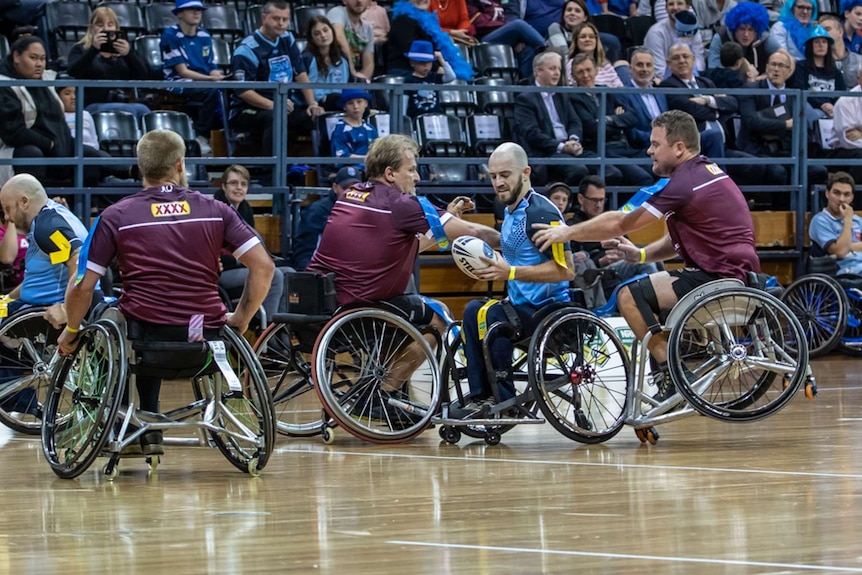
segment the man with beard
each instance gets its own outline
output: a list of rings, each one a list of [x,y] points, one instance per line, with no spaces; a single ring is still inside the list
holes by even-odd
[[[628,234],[651,224],[660,218],[665,219],[669,233],[643,248],[621,242],[616,248],[622,260],[640,263],[660,261],[679,255],[685,263],[685,269],[659,272],[621,288],[618,301],[619,310],[639,340],[643,339],[649,329],[659,324],[659,316],[673,307],[680,298],[700,285],[719,278],[736,278],[746,283],[749,271],[760,272],[760,265],[754,243],[753,221],[744,197],[734,182],[715,164],[699,153],[699,134],[693,116],[678,110],[663,113],[654,120],[648,152],[653,161],[653,173],[669,180],[642,204],[630,210],[606,212],[574,226],[560,227],[539,224],[533,240],[541,250],[560,242],[579,241],[602,241]],[[650,338],[649,350],[659,369],[653,373],[653,382],[659,387],[655,399],[663,402],[675,393],[667,365],[667,333],[659,333]]]
[[[199,341],[218,338],[220,328],[226,324],[243,333],[266,296],[274,269],[273,262],[258,236],[231,207],[199,192],[188,190],[185,165],[185,143],[175,132],[154,129],[138,142],[138,163],[145,189],[108,207],[96,221],[81,252],[83,260],[78,269],[87,272],[66,291],[67,326],[57,341],[61,353],[69,354],[77,347],[79,330],[97,282],[116,257],[123,283],[118,307],[126,319],[128,339],[147,341]],[[222,248],[228,249],[248,270],[248,279],[235,312],[228,314],[218,292],[219,256]],[[136,380],[142,410],[159,413],[160,378],[138,376]],[[163,454],[161,430],[141,434],[141,454],[152,455]]]
[[[534,224],[545,224],[565,227],[563,215],[548,198],[532,189],[527,154],[521,146],[513,143],[504,143],[495,149],[488,161],[489,177],[499,202],[506,206],[500,239],[502,257],[496,257],[489,267],[473,273],[482,281],[508,281],[508,296],[503,302],[476,300],[467,305],[464,315],[462,336],[464,340],[470,395],[469,401],[462,408],[453,410],[454,417],[482,416],[494,402],[512,398],[515,394],[511,371],[513,344],[505,335],[496,334],[489,347],[497,384],[496,394],[491,388],[482,350],[485,327],[500,322],[517,323],[521,337],[536,329],[533,320],[535,312],[544,305],[571,300],[567,289],[574,276],[574,266],[568,241],[540,250],[533,244]]]

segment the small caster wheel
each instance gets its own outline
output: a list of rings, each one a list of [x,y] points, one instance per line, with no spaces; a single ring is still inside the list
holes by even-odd
[[[791,379],[791,378],[789,374],[785,374],[782,380],[783,388],[787,389],[786,388],[790,385]]]
[[[103,471],[104,476],[110,481],[112,481],[118,477],[119,473],[119,469],[118,465],[109,463],[104,466]]]
[[[492,446],[498,445],[501,440],[501,434],[496,431],[488,431],[485,436],[484,439],[487,445]]]
[[[817,386],[816,381],[812,378],[806,379],[804,391],[805,395],[809,400],[814,401],[817,394]]]
[[[156,471],[160,463],[160,456],[150,456],[146,458],[146,463],[148,464],[150,471]]]
[[[648,443],[652,445],[656,444],[660,436],[656,429],[654,427],[650,427],[645,429],[636,429],[635,432],[638,439],[643,443]]]
[[[451,426],[442,426],[439,430],[439,434],[441,438],[445,441],[450,444],[456,444],[460,441],[461,437],[461,432],[457,427]]]
[[[258,466],[259,461],[258,457],[253,457],[248,461],[247,468],[249,474],[253,477],[259,477],[261,474],[261,470]]]
[[[593,429],[590,421],[581,409],[577,409],[575,412],[575,422],[577,426],[584,430],[590,431]]]
[[[322,440],[325,445],[330,445],[334,442],[335,436],[334,432],[331,428],[325,427],[321,433]]]

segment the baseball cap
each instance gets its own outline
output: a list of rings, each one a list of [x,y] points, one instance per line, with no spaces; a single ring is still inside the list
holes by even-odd
[[[183,10],[196,8],[198,9],[205,10],[207,9],[200,0],[176,0],[175,7],[172,11],[175,14]]]
[[[697,32],[698,28],[696,15],[692,12],[688,11],[682,11],[674,14],[675,24],[675,29],[678,36],[683,37],[689,37],[694,36]]]
[[[344,188],[362,181],[364,177],[362,171],[353,166],[345,166],[338,170],[333,181],[340,186]]]

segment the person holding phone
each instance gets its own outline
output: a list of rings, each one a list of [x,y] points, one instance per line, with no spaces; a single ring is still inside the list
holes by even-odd
[[[147,69],[143,60],[136,55],[124,32],[120,30],[119,22],[116,13],[109,7],[102,6],[93,10],[87,31],[83,38],[73,46],[68,57],[68,72],[71,77],[78,79],[101,80],[147,80]],[[119,88],[108,88],[95,86],[84,89],[84,108],[92,114],[105,111],[125,111],[133,114],[139,119],[150,111],[149,107],[141,103],[131,102],[130,92]]]

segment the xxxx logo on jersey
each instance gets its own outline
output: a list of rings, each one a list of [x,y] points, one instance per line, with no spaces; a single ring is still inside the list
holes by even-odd
[[[157,203],[151,204],[151,212],[154,217],[160,217],[174,215],[190,215],[190,204],[186,201],[181,201],[177,202]]]
[[[345,194],[345,198],[361,202],[365,202],[367,198],[370,194],[370,192],[363,192],[356,190],[348,190]]]

